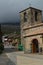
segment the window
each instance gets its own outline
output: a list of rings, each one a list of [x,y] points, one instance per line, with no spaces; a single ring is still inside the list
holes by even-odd
[[[37,21],[37,12],[35,10],[35,21]]]
[[[24,12],[24,22],[28,21],[27,20],[27,14],[28,13]]]

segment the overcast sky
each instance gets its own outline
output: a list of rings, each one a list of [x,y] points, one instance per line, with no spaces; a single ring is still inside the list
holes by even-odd
[[[0,0],[0,23],[11,22],[21,22],[19,21],[20,19],[19,12],[24,9],[29,7],[31,3],[31,7],[35,7],[42,10],[43,12],[43,0]]]

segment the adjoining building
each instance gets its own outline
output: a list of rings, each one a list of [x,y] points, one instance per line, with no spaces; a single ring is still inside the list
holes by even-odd
[[[16,23],[2,23],[1,26],[1,30],[3,35],[2,36],[2,43],[3,41],[5,48],[7,45],[10,49],[11,46],[15,48],[17,48],[18,51],[18,44],[20,43],[19,38],[20,40],[20,23],[18,22],[14,22]]]
[[[39,9],[31,7],[28,8],[20,12],[21,24],[21,44],[23,44],[24,48],[24,52],[29,53],[36,53],[43,52],[43,28],[42,15],[42,11]]]

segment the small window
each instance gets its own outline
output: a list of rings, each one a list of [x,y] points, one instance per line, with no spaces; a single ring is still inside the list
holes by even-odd
[[[24,12],[24,22],[28,21],[27,20],[27,14],[28,13]]]
[[[37,21],[37,14],[38,14],[35,10],[35,21]]]

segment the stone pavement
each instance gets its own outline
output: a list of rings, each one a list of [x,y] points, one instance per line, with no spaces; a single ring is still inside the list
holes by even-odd
[[[43,55],[35,54],[24,54],[24,52],[13,52],[11,53],[6,53],[7,55],[11,60],[11,61],[15,62],[16,60],[16,65],[43,65]],[[15,57],[15,61],[14,59]]]
[[[0,65],[15,65],[8,57],[4,52],[1,56],[0,54]]]
[[[0,65],[16,65],[15,62],[14,62],[9,58],[8,57],[6,53],[9,53],[7,54],[12,53],[17,50],[14,48],[10,45],[11,46],[5,46],[4,49],[3,54],[0,54]],[[14,59],[15,61],[15,56]]]
[[[16,51],[15,48],[11,49],[13,48],[5,48],[5,49],[2,55],[0,55],[0,65],[43,65],[43,55],[39,54],[24,54],[24,52],[20,51]]]

